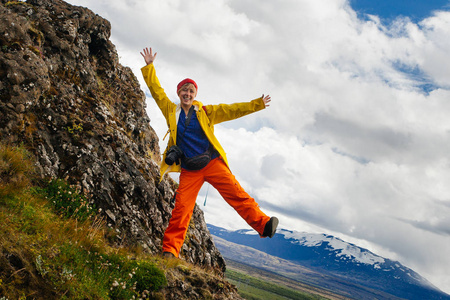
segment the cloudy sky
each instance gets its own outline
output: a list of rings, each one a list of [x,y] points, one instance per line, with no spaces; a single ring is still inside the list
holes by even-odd
[[[388,258],[396,260],[415,270],[445,292],[450,293],[450,117],[450,22],[449,1],[277,0],[267,1],[245,0],[144,0],[68,0],[72,4],[85,6],[112,22],[112,42],[116,45],[122,64],[132,68],[146,92],[151,125],[162,139],[167,129],[163,119],[141,78],[140,68],[145,64],[139,52],[145,47],[151,47],[158,52],[155,64],[160,81],[171,99],[177,101],[175,87],[182,78],[189,77],[195,79],[199,86],[198,100],[208,104],[247,101],[265,94],[272,95],[272,104],[268,109],[243,118],[216,126],[216,133],[227,153],[233,173],[266,213],[280,217],[280,227],[292,230],[332,234]],[[208,223],[231,229],[249,228],[215,191],[205,184],[196,202],[203,208]],[[161,148],[165,148],[166,141],[160,141]],[[203,205],[207,191],[207,204]]]

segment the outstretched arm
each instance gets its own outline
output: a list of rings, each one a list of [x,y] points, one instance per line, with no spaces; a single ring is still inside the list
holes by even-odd
[[[228,104],[207,105],[203,107],[212,125],[218,124],[222,122],[227,121],[233,120],[241,117],[264,109],[268,106],[271,99],[270,95],[264,96],[263,96],[253,100],[249,102],[245,102]]]
[[[157,77],[155,69],[153,63],[156,56],[156,51],[153,55],[152,48],[144,48],[141,53],[147,65],[142,68],[141,69],[144,79],[151,93],[153,98],[158,106],[161,110],[165,118],[168,120],[170,112],[172,112],[176,104],[172,103],[168,98]]]
[[[140,52],[144,59],[147,65],[151,64],[155,60],[157,53],[156,51],[153,56],[152,49],[153,48],[147,49],[149,48],[145,48],[144,47],[143,52]]]

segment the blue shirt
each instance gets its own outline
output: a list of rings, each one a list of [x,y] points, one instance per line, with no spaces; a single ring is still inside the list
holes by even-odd
[[[185,128],[185,124],[187,116],[182,108],[180,113],[178,122],[177,127],[177,145],[183,152],[186,157],[193,157],[204,153],[210,147],[210,143],[200,125],[195,112],[193,113],[190,121],[187,128]],[[212,157],[213,158],[217,157],[218,155],[216,151],[214,151]],[[187,169],[182,159],[181,167]]]

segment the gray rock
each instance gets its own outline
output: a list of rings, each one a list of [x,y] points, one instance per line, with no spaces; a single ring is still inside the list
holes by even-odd
[[[85,8],[73,6],[59,0],[30,0],[24,2],[0,0],[0,141],[11,144],[23,143],[37,158],[36,164],[41,176],[45,178],[62,178],[79,187],[118,233],[118,243],[139,244],[150,253],[159,253],[164,231],[171,215],[171,199],[174,193],[175,184],[168,176],[160,182],[159,173],[160,151],[157,138],[146,112],[145,96],[135,76],[129,68],[120,65],[115,47],[110,41],[111,26],[109,22]],[[205,223],[202,211],[196,206],[181,257],[187,261],[198,265],[211,267],[223,273],[225,266],[224,260],[214,244]]]

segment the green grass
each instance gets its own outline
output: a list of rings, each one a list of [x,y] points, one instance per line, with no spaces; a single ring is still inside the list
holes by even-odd
[[[44,183],[44,188],[34,187],[32,190],[38,195],[44,196],[48,201],[50,207],[52,207],[55,213],[65,218],[73,218],[82,222],[87,220],[90,218],[95,216],[95,209],[92,203],[89,203],[88,199],[65,181],[60,179],[53,179]]]
[[[311,294],[302,293],[286,287],[262,280],[256,278],[236,271],[227,269],[226,274],[227,279],[237,287],[241,296],[246,299],[251,300],[256,299],[269,299],[273,300],[284,299],[320,299],[320,297],[311,295]]]
[[[132,249],[112,247],[105,238],[108,230],[101,219],[95,214],[95,210],[86,198],[65,182],[61,180],[39,180],[34,176],[33,157],[23,148],[0,145],[0,293],[1,299],[127,299],[151,297],[168,284],[165,275],[158,264],[162,262],[154,257]]]

